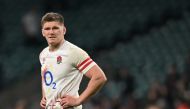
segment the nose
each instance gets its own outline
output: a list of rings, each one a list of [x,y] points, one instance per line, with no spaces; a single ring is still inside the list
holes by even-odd
[[[52,34],[54,33],[53,29],[50,29],[49,33]]]

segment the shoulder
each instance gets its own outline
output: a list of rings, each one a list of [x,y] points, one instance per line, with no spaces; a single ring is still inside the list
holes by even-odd
[[[76,66],[82,62],[86,59],[90,57],[89,56],[86,52],[87,51],[85,51],[79,47],[73,44],[68,42],[69,47],[68,45],[67,49],[68,47],[69,58],[71,62],[74,66]]]
[[[67,41],[66,40],[66,45],[69,50],[71,54],[75,54],[86,53],[86,51],[74,44]]]

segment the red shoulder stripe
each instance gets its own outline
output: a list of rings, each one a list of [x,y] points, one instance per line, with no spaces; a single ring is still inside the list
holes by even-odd
[[[82,72],[87,66],[93,62],[93,60],[90,61],[83,66],[79,71]]]
[[[92,59],[89,57],[86,59],[81,63],[76,67],[78,68],[88,61],[88,60]]]

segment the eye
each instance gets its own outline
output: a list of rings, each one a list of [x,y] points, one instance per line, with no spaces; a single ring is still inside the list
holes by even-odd
[[[45,30],[50,30],[50,28],[48,27],[46,28],[43,29]]]
[[[56,26],[51,29],[56,30],[60,28]]]

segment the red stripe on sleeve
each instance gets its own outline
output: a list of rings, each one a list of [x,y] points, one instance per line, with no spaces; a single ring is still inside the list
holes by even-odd
[[[90,61],[83,66],[79,71],[82,72],[87,66],[93,62],[92,60]]]
[[[92,59],[89,57],[88,58],[78,65],[77,68],[78,68],[88,61],[88,60]]]

